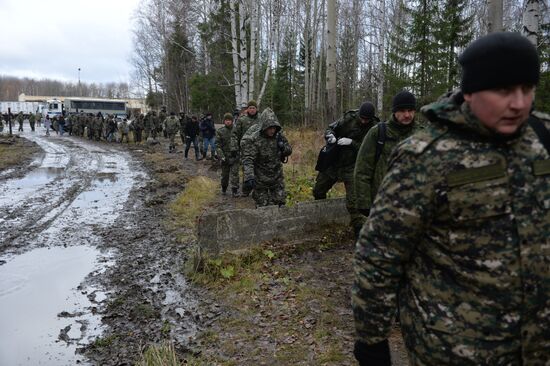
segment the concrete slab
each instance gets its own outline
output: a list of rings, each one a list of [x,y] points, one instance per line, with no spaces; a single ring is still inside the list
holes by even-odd
[[[255,209],[239,209],[205,213],[199,220],[198,227],[198,241],[200,248],[213,256],[225,251],[244,249],[263,242],[276,239],[285,240],[297,240],[308,237],[332,224],[349,224],[349,215],[346,209],[344,198],[332,199],[303,202],[290,207],[267,206]]]

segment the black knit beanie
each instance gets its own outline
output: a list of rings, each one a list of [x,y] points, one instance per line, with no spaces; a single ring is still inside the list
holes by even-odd
[[[374,118],[375,114],[375,110],[374,105],[370,102],[364,102],[360,107],[359,112],[359,116],[366,119],[371,120]]]
[[[479,91],[506,87],[523,84],[535,85],[539,82],[540,66],[537,50],[529,40],[518,33],[504,32],[497,32],[482,37],[471,43],[459,57],[458,61],[462,68],[462,79],[461,86],[462,92],[468,94]]]
[[[393,97],[392,108],[392,112],[394,113],[397,111],[407,109],[416,110],[416,100],[415,96],[411,93],[407,91],[401,91]]]

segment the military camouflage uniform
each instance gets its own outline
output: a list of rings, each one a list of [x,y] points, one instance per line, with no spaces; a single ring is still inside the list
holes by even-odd
[[[22,112],[19,112],[16,118],[18,122],[19,126],[18,131],[23,131],[23,127],[24,117]]]
[[[247,113],[242,116],[238,118],[233,128],[231,138],[231,149],[232,155],[237,157],[236,165],[237,175],[240,169],[240,164],[242,164],[242,160],[241,141],[244,135],[250,127],[257,124],[258,120],[259,112],[252,116]],[[245,187],[243,185],[243,195],[247,195],[251,192],[247,192]],[[244,170],[243,172],[243,180],[244,178]]]
[[[144,138],[147,143],[148,138],[152,135],[154,128],[154,120],[152,112],[150,111],[145,115],[144,120]]]
[[[249,129],[241,140],[242,158],[245,182],[251,179],[255,179],[256,186],[252,195],[257,207],[271,205],[284,205],[286,201],[286,196],[283,172],[283,165],[280,159],[288,156],[292,153],[292,149],[285,136],[282,134],[281,127],[275,115],[271,109],[267,108],[261,114],[257,125]],[[278,136],[268,137],[264,132],[270,127],[275,127],[277,131]],[[278,138],[282,146],[278,147]]]
[[[353,175],[357,154],[363,140],[370,128],[374,125],[374,120],[364,125],[361,121],[358,110],[352,110],[346,112],[342,118],[330,124],[328,128],[325,132],[325,136],[332,133],[337,139],[344,137],[352,139],[352,144],[345,146],[338,146],[339,152],[339,157],[337,162],[326,170],[318,173],[313,191],[314,199],[325,199],[328,192],[336,182],[343,182],[346,190],[346,207],[350,215],[350,224],[358,230],[364,222],[365,218],[359,212],[356,207],[353,185]]]
[[[32,113],[31,112],[28,118],[31,129],[34,133],[35,130],[36,116]]]
[[[225,192],[230,182],[232,190],[235,194],[239,187],[239,176],[238,171],[239,165],[236,157],[231,152],[231,137],[233,128],[233,124],[229,127],[224,125],[224,126],[216,130],[216,153],[221,162],[221,166],[222,170],[221,175],[221,181],[222,191]]]
[[[410,136],[414,132],[415,126],[414,122],[408,125],[400,125],[393,116],[386,124],[386,136],[381,153],[377,162],[375,160],[376,150],[380,126],[380,123],[370,129],[363,141],[357,155],[354,172],[354,187],[356,207],[360,210],[370,210],[372,203],[384,176],[387,170],[388,160],[392,151],[399,142]]]
[[[178,118],[174,115],[173,115],[171,116],[170,116],[164,120],[164,124],[165,130],[169,139],[170,144],[169,147],[169,152],[173,152],[175,149],[175,136],[178,131],[179,127],[179,122]]]
[[[421,109],[433,124],[400,143],[392,155],[388,170],[357,244],[354,263],[355,277],[352,302],[359,339],[370,345],[388,338],[398,302],[401,325],[412,365],[548,365],[550,355],[550,156],[531,127],[526,124],[513,136],[497,136],[484,127],[470,111],[461,94],[457,92]],[[550,116],[538,114],[539,118],[550,128]]]

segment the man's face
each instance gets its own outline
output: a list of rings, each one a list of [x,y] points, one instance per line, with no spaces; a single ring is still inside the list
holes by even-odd
[[[225,119],[224,121],[224,125],[228,127],[231,127],[233,123],[233,120],[231,119]]]
[[[273,127],[268,127],[265,131],[266,135],[269,137],[273,137],[275,135],[276,131],[276,127],[272,126]]]
[[[251,116],[252,116],[256,115],[257,111],[257,108],[254,106],[249,106],[247,110],[247,113]]]
[[[399,124],[403,125],[407,125],[411,124],[414,119],[415,115],[415,110],[413,109],[403,109],[395,112],[394,113],[395,119]]]
[[[358,117],[360,118],[360,122],[364,125],[367,125],[369,123],[369,119],[365,117]]]
[[[535,93],[535,86],[521,85],[512,86],[512,87],[497,89],[485,90],[464,95],[465,100],[469,105],[472,112],[480,121],[484,126],[493,131],[505,135],[514,134],[518,129],[527,119],[531,108]]]

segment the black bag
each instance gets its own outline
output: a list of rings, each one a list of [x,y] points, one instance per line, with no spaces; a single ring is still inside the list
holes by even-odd
[[[338,159],[338,154],[339,152],[338,145],[334,143],[335,144],[327,144],[320,150],[315,168],[316,171],[323,172],[336,163]]]

